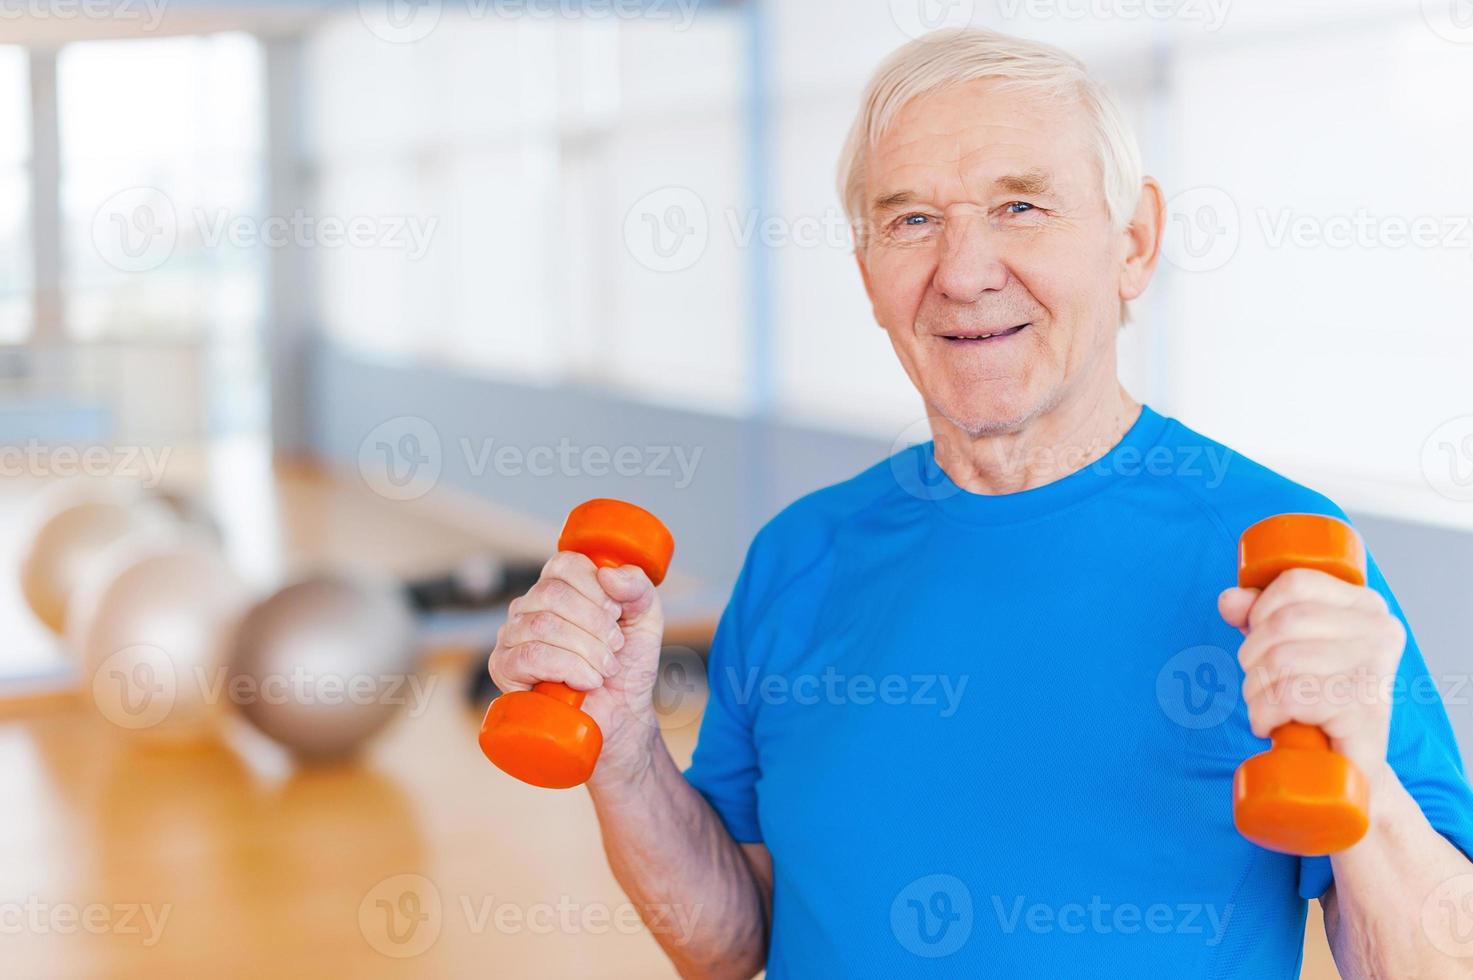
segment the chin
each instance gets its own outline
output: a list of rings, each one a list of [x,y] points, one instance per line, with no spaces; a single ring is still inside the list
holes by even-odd
[[[1047,400],[1020,393],[1013,397],[998,397],[945,400],[937,402],[937,412],[954,426],[971,438],[1018,431],[1045,410]]]

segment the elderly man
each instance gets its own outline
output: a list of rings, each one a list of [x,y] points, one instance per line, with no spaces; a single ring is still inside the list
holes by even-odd
[[[756,536],[710,652],[711,694],[692,768],[681,774],[660,740],[651,698],[662,633],[660,602],[643,571],[601,569],[569,552],[554,557],[500,634],[489,670],[504,691],[556,679],[583,690],[607,741],[589,786],[612,867],[683,975],[719,977],[998,976],[1297,977],[1308,898],[1320,898],[1335,959],[1347,977],[1468,977],[1467,940],[1454,926],[1459,903],[1473,901],[1473,801],[1443,707],[1431,690],[1425,664],[1375,563],[1366,589],[1312,570],[1283,575],[1261,592],[1234,588],[1238,534],[1262,517],[1291,511],[1343,515],[1334,504],[1136,402],[1117,380],[1115,344],[1126,304],[1146,290],[1159,256],[1165,207],[1115,103],[1067,53],[984,30],[937,32],[899,49],[872,78],[842,160],[840,188],[855,228],[857,262],[877,320],[927,407],[934,438],[786,508]],[[1230,805],[1233,770],[1289,720],[1317,725],[1370,782],[1372,824],[1361,842],[1329,857],[1304,858],[1263,849],[1235,832]],[[1313,696],[1338,678],[1400,681],[1356,686],[1353,697]]]

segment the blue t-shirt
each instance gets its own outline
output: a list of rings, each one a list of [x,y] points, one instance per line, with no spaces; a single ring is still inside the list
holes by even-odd
[[[768,977],[1297,977],[1308,898],[1320,896],[1331,882],[1330,860],[1270,853],[1241,838],[1231,822],[1231,783],[1238,763],[1268,746],[1249,731],[1236,655],[1242,636],[1220,619],[1216,596],[1235,582],[1238,534],[1260,518],[1289,511],[1344,515],[1331,501],[1148,409],[1104,458],[1046,486],[1005,496],[963,492],[936,466],[931,443],[905,450],[852,479],[794,502],[756,536],[717,632],[709,662],[710,698],[688,779],[709,801],[737,842],[763,842],[772,854],[775,885]],[[1466,853],[1473,853],[1473,799],[1441,700],[1410,633],[1395,690],[1389,759],[1433,825]],[[1369,581],[1401,615],[1381,574],[1372,566]]]

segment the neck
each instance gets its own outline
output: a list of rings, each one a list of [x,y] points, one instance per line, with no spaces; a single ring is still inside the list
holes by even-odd
[[[970,435],[931,410],[937,464],[957,486],[971,493],[990,495],[1015,493],[1056,481],[1093,463],[1114,447],[1139,417],[1141,406],[1117,381],[1112,372],[1108,382],[1063,399],[1059,404],[1009,430]]]

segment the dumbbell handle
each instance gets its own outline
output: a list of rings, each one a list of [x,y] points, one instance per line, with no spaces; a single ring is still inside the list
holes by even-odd
[[[1293,568],[1306,568],[1322,571],[1355,586],[1364,586],[1366,582],[1364,547],[1358,534],[1343,522],[1314,515],[1289,514],[1269,519],[1277,534],[1243,535],[1239,548],[1239,587],[1265,589],[1281,573]],[[1270,736],[1273,746],[1330,751],[1329,739],[1317,727],[1297,722],[1288,722],[1275,729]]]
[[[570,513],[558,540],[558,550],[575,552],[585,555],[599,568],[614,568],[632,564],[641,567],[654,585],[661,584],[673,552],[673,542],[664,526],[652,515],[642,509],[618,500],[599,498],[581,504]],[[588,692],[575,690],[560,682],[548,681],[535,684],[532,690],[580,710]],[[591,538],[587,532],[591,526],[600,532]]]
[[[574,689],[561,682],[555,681],[544,681],[534,685],[532,690],[540,694],[561,702],[575,709],[581,709],[588,692]],[[596,557],[590,553],[589,557],[597,567],[604,568],[622,567],[624,563],[611,557],[605,556]],[[562,547],[564,542],[560,538],[558,550],[574,550]]]

